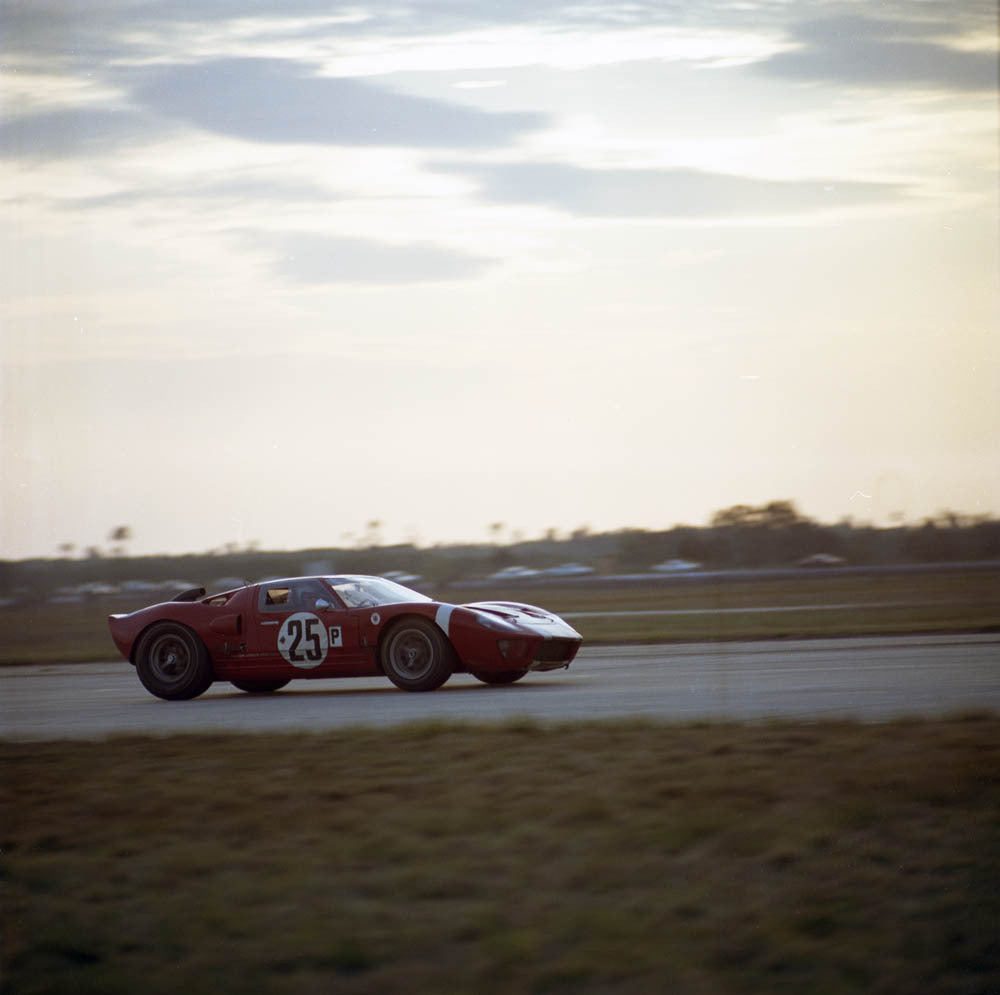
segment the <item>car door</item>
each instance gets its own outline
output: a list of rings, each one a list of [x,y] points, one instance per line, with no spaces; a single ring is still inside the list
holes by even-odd
[[[350,668],[357,663],[360,653],[357,622],[327,587],[315,577],[261,583],[258,588],[253,641],[254,669],[297,677],[334,676],[340,668]]]

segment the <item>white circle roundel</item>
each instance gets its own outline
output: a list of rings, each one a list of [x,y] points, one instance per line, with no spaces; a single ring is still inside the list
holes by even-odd
[[[298,612],[286,617],[279,631],[277,644],[282,657],[293,666],[304,669],[311,669],[320,665],[326,658],[329,646],[327,631],[318,616],[309,612]]]

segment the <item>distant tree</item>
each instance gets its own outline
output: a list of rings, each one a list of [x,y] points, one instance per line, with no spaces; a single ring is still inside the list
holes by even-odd
[[[499,543],[501,539],[503,531],[505,527],[505,523],[501,521],[497,521],[490,524],[488,528],[491,538],[494,543]]]
[[[690,528],[681,528],[677,531],[677,553],[679,558],[698,563],[703,563],[711,559],[713,554],[711,539],[697,530]]]
[[[779,528],[786,527],[806,521],[799,513],[792,501],[773,501],[763,507],[761,514],[763,524],[768,527]]]
[[[118,556],[124,556],[126,549],[126,544],[132,537],[132,531],[130,527],[126,525],[120,525],[112,530],[109,534],[109,540],[112,544],[112,554]]]
[[[711,519],[711,526],[716,528],[729,527],[741,528],[762,526],[772,528],[779,528],[808,521],[800,515],[791,501],[773,501],[767,504],[757,507],[741,504],[716,512]]]
[[[715,528],[736,527],[742,527],[751,524],[755,509],[748,505],[739,504],[726,509],[716,511],[710,521],[710,526]]]
[[[369,548],[380,546],[382,543],[382,534],[381,532],[383,524],[381,520],[377,519],[372,519],[367,522],[364,543]]]
[[[731,565],[739,567],[756,567],[771,563],[788,563],[818,550],[813,546],[826,544],[823,528],[799,513],[792,501],[773,501],[760,506],[738,505],[716,512],[711,521],[709,532],[714,532],[718,544],[728,547],[723,559]]]
[[[656,552],[653,548],[653,535],[644,529],[624,529],[618,534],[619,548],[619,561],[623,568],[632,570],[645,569],[657,560]]]
[[[514,564],[514,557],[509,547],[502,546],[498,544],[494,547],[489,559],[492,569],[495,570]]]
[[[67,557],[71,557],[76,547],[74,543],[70,542],[59,543],[58,548],[59,552]]]
[[[927,518],[921,527],[908,530],[904,548],[907,559],[919,562],[936,562],[947,558],[946,547],[947,532],[938,528],[933,518]]]

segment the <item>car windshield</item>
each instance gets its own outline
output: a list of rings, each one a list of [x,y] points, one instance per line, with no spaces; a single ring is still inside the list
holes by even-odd
[[[326,577],[327,582],[348,608],[371,607],[400,603],[429,602],[430,598],[394,582],[379,577]]]

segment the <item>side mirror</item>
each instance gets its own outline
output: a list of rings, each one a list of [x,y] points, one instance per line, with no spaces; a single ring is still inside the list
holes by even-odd
[[[334,606],[328,601],[322,598],[318,598],[315,602],[315,608],[323,610],[332,610]]]

